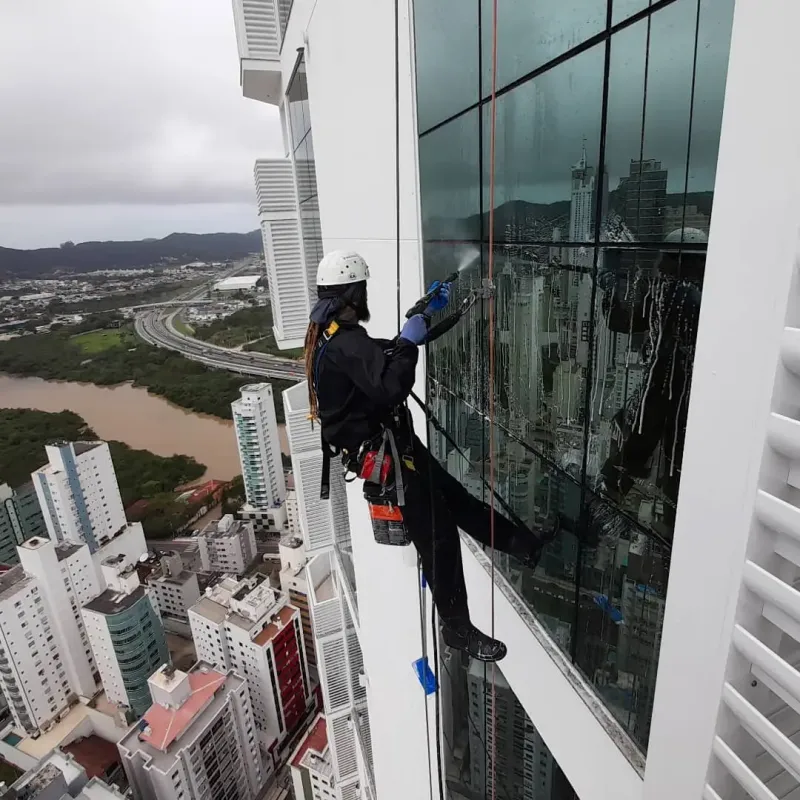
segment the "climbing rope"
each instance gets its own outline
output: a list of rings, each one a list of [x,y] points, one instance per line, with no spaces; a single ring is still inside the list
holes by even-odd
[[[489,406],[488,410],[489,434],[490,533],[491,583],[491,637],[495,639],[495,460],[495,295],[491,291],[488,298],[489,390]],[[493,0],[492,19],[492,60],[490,148],[489,198],[488,269],[489,287],[493,286],[494,266],[496,133],[498,13],[498,0]],[[491,676],[491,799],[496,800],[496,664],[492,661]]]

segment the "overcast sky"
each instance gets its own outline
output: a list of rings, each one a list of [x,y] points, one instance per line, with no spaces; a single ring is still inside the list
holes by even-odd
[[[0,246],[29,248],[56,245],[65,240],[130,239],[162,236],[172,232],[247,231],[257,227],[252,170],[256,157],[283,155],[277,109],[241,97],[237,49],[230,0],[26,0],[1,0],[0,5]]]

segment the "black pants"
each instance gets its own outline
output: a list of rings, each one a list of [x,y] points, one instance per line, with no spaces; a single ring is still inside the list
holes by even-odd
[[[418,438],[413,435],[414,472],[404,468],[406,503],[403,512],[407,531],[421,558],[423,573],[432,590],[435,604],[443,622],[453,624],[469,622],[469,613],[460,546],[459,527],[483,545],[490,545],[490,507],[474,497],[440,465]],[[534,537],[534,533],[516,526],[495,509],[494,517],[495,549],[507,552],[518,552],[525,541]]]

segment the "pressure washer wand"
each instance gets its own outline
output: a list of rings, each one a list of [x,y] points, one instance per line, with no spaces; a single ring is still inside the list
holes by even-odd
[[[405,315],[407,320],[414,316],[423,313],[432,300],[439,294],[444,284],[451,284],[457,280],[459,276],[459,272],[455,272],[448,276],[434,288],[416,302],[414,306],[407,311]]]
[[[457,310],[435,325],[429,330],[428,335],[425,340],[426,344],[432,342],[453,328],[462,318],[476,303],[480,299],[487,299],[493,295],[494,291],[494,286],[488,279],[484,279],[481,287],[473,290],[466,296]]]

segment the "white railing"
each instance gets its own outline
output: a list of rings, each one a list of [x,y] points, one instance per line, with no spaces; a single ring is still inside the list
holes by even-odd
[[[713,745],[714,760],[709,769],[703,800],[721,800],[740,796],[742,790],[754,800],[779,800],[800,797],[800,657],[800,592],[794,586],[800,579],[800,404],[800,328],[786,327],[782,341],[781,358],[766,435],[766,443],[761,470],[761,486],[756,497],[747,558],[742,573],[742,586],[732,638],[726,681],[723,686],[717,730]]]

